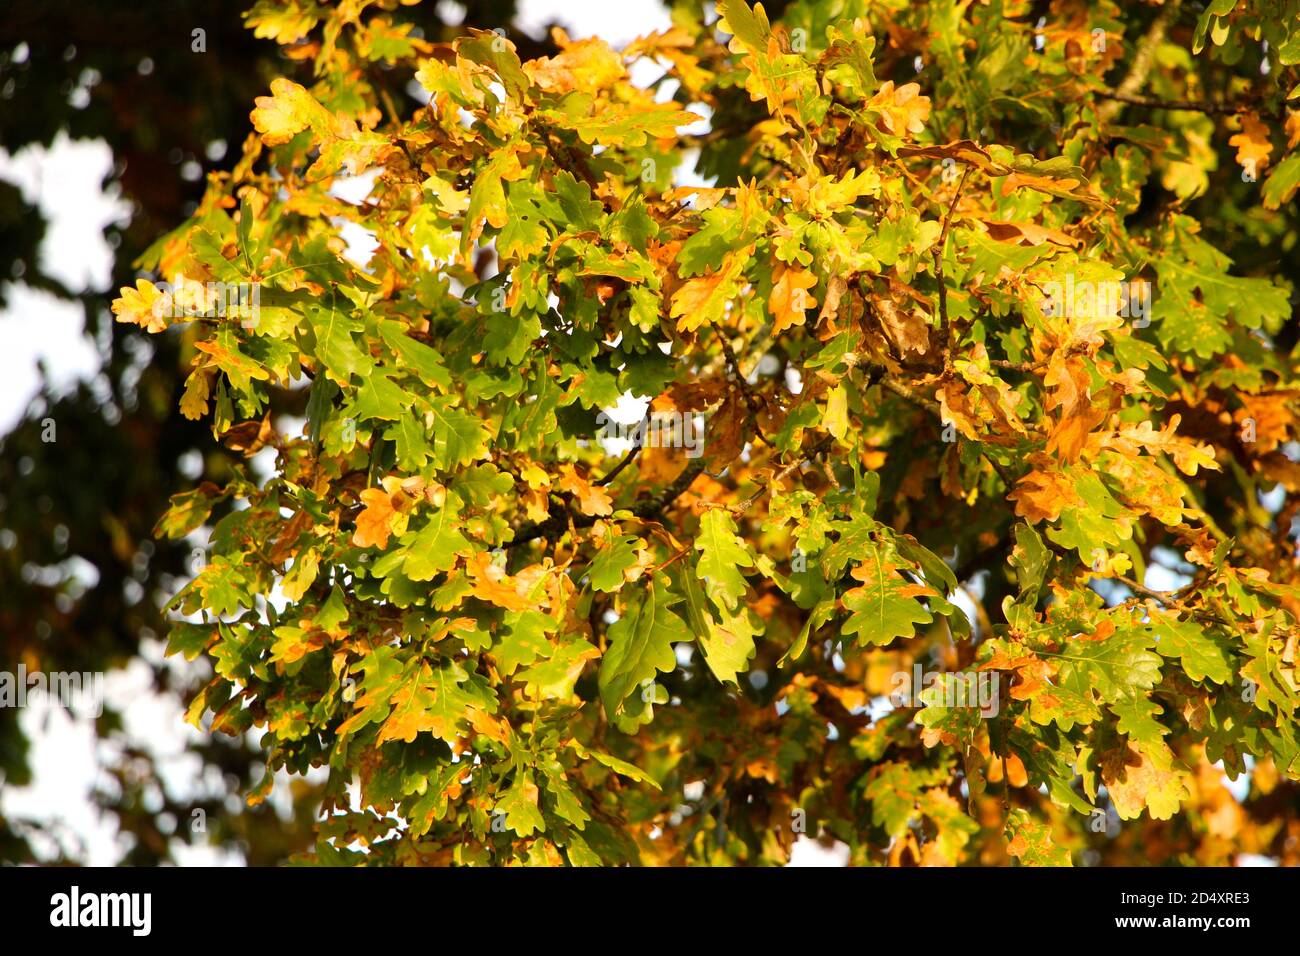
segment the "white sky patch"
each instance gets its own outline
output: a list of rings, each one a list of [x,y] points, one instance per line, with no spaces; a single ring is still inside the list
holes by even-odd
[[[334,223],[338,229],[338,234],[346,244],[344,256],[362,269],[368,271],[367,265],[380,244],[374,232],[352,221],[335,219]]]
[[[10,820],[25,818],[50,822],[66,853],[84,853],[88,865],[103,865],[115,862],[119,855],[115,850],[112,831],[102,823],[89,798],[96,778],[95,737],[92,719],[70,717],[64,710],[46,700],[28,704],[19,717],[20,727],[35,744],[28,755],[34,783],[21,788],[6,785],[0,789],[0,815]],[[33,840],[33,850],[44,859],[53,856],[57,847],[49,842]]]
[[[716,185],[716,177],[702,177],[697,171],[697,165],[700,155],[699,148],[691,148],[683,151],[681,164],[674,170],[673,181],[675,186],[682,187],[707,187],[711,188]]]
[[[1147,567],[1143,584],[1150,589],[1161,591],[1175,590],[1189,584],[1192,578],[1162,565],[1152,562]]]
[[[701,102],[691,102],[688,107],[689,111],[698,117],[692,122],[678,128],[679,134],[697,136],[709,133],[712,129],[711,121],[713,116],[713,109],[706,104]]]
[[[619,49],[639,36],[671,28],[671,19],[665,6],[658,0],[580,0],[521,0],[515,19],[516,26],[535,38],[542,38],[552,23],[562,26],[574,40],[597,36]]]
[[[350,220],[333,217],[332,222],[338,230],[338,235],[346,242],[345,257],[364,269],[379,246],[376,235],[373,231]],[[376,167],[354,176],[337,178],[330,187],[329,194],[353,205],[360,205],[370,196],[377,178],[383,167]]]
[[[374,183],[384,167],[380,166],[367,170],[355,176],[349,176],[339,177],[334,180],[328,192],[333,196],[354,205],[358,205],[364,202],[370,195],[373,190]]]
[[[638,397],[630,391],[625,391],[614,406],[603,408],[602,411],[610,421],[609,425],[599,437],[601,446],[607,455],[614,456],[626,454],[633,445],[632,439],[616,433],[615,425],[634,426],[643,420],[651,400],[649,397]]]
[[[49,382],[56,395],[71,391],[79,381],[93,378],[102,366],[101,356],[91,338],[84,334],[84,317],[81,305],[26,286],[9,284],[6,289],[9,306],[0,316],[0,434],[9,432],[21,420],[32,400],[40,390],[41,380],[38,363],[44,363],[49,373]]]
[[[651,57],[642,56],[638,58],[628,66],[629,77],[633,85],[643,88],[647,88],[653,83],[662,78],[668,69],[666,65]],[[671,80],[666,82],[661,90],[666,89],[670,91],[676,88],[673,84],[680,85],[679,81]],[[660,98],[657,94],[656,99]]]
[[[949,597],[949,601],[960,609],[966,617],[968,621],[974,628],[977,617],[976,603],[970,594],[963,588],[959,587]]]
[[[120,198],[116,185],[107,193],[100,185],[112,168],[112,152],[103,140],[71,140],[61,132],[48,150],[33,144],[12,155],[0,150],[0,177],[19,187],[26,202],[38,204],[49,225],[41,247],[41,269],[77,292],[85,289],[106,290],[112,274],[113,252],[101,233],[107,225],[129,219],[130,205]]]
[[[1286,487],[1279,482],[1268,491],[1258,491],[1257,495],[1261,506],[1271,514],[1276,515],[1281,509],[1286,499]]]
[[[847,867],[850,855],[850,847],[837,839],[829,849],[805,835],[800,835],[792,847],[788,867]]]
[[[40,252],[41,269],[75,291],[106,289],[111,278],[113,252],[101,232],[108,224],[126,219],[130,208],[114,191],[106,194],[100,186],[112,167],[111,152],[104,141],[73,141],[61,133],[50,147],[30,146],[13,155],[0,150],[0,178],[18,186],[27,202],[38,205],[48,224]],[[0,434],[9,431],[20,421],[40,387],[39,362],[44,362],[56,395],[70,390],[78,381],[92,379],[102,365],[101,355],[84,331],[82,306],[22,285],[20,277],[4,276],[8,306],[0,315]]]

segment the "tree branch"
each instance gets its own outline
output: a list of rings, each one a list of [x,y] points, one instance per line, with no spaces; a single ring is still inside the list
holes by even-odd
[[[1200,112],[1209,115],[1234,115],[1251,112],[1273,119],[1281,119],[1279,114],[1248,104],[1197,102],[1182,100],[1167,100],[1151,97],[1132,95],[1125,95],[1109,89],[1095,91],[1095,95],[1101,98],[1121,103],[1156,109]]]
[[[1185,612],[1190,616],[1231,628],[1236,625],[1211,612],[1190,608],[1182,604],[1183,596],[1198,589],[1199,585],[1193,584],[1171,591],[1158,591],[1151,589],[1124,575],[1114,574],[1113,578],[1123,584],[1135,593],[1156,601],[1162,605],[1173,610]]]

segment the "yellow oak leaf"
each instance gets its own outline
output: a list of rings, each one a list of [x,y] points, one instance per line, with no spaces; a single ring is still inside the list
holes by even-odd
[[[554,56],[529,61],[523,65],[524,71],[537,86],[550,93],[565,94],[578,90],[592,93],[607,88],[625,77],[626,73],[622,59],[600,38],[591,38],[573,42],[567,40],[562,31],[558,31],[557,38],[564,36],[561,53]]]
[[[670,316],[677,319],[677,330],[685,332],[693,331],[722,317],[726,303],[737,291],[735,278],[739,271],[739,260],[734,256],[729,256],[725,265],[718,270],[688,281],[673,295]]]
[[[878,112],[886,131],[897,135],[922,132],[931,110],[931,102],[929,98],[920,94],[920,86],[916,83],[908,83],[896,88],[894,82],[890,80],[883,83],[867,105],[867,109]]]
[[[1123,821],[1139,818],[1145,808],[1155,820],[1169,819],[1177,812],[1181,803],[1190,796],[1186,774],[1167,760],[1160,760],[1129,745],[1122,750],[1103,754],[1101,760],[1101,775],[1118,814]]]
[[[180,410],[187,419],[198,421],[207,413],[210,390],[209,374],[204,370],[196,369],[187,376],[185,383],[185,387],[180,404]]]
[[[167,329],[169,319],[173,312],[173,305],[170,293],[164,293],[146,279],[138,279],[135,288],[125,287],[120,288],[120,297],[112,301],[111,308],[119,322],[135,323],[153,334]]]
[[[268,146],[282,145],[310,126],[317,134],[329,131],[333,124],[333,116],[303,86],[280,76],[271,82],[271,96],[263,96],[255,98],[256,108],[249,114],[255,128],[261,134],[263,143]]]

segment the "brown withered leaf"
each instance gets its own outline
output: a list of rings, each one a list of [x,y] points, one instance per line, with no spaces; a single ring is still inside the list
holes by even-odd
[[[911,355],[923,355],[930,350],[930,329],[927,316],[921,307],[919,295],[910,287],[890,276],[888,294],[872,293],[870,299],[874,313],[879,319],[884,332],[904,361]]]
[[[251,457],[261,451],[275,436],[269,413],[260,420],[250,420],[234,424],[222,434],[220,440],[224,445],[232,450],[242,453],[245,458]]]
[[[733,390],[726,397],[719,408],[708,417],[704,437],[704,454],[708,470],[716,474],[725,468],[740,455],[745,443],[746,423],[749,412],[743,397],[738,390]]]
[[[1066,464],[1079,458],[1087,442],[1090,432],[1106,418],[1107,409],[1095,406],[1090,399],[1091,382],[1087,364],[1080,354],[1063,355],[1059,350],[1050,359],[1043,381],[1049,393],[1044,407],[1059,414],[1049,434],[1046,451],[1058,455]]]

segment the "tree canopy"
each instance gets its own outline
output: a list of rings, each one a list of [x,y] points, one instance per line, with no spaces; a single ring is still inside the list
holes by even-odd
[[[722,0],[712,23],[692,4],[675,4],[672,26],[623,48],[553,32],[553,55],[525,56],[503,32],[473,29],[449,43],[416,34],[396,2],[329,4],[260,0],[246,21],[296,63],[250,104],[252,130],[232,168],[211,174],[195,214],[141,255],[142,278],[112,302],[117,319],[178,342],[190,366],[179,408],[238,458],[274,461],[267,479],[243,463],[174,497],[158,533],[203,544],[206,564],[174,599],[169,650],[213,665],[188,714],[198,726],[237,736],[260,727],[268,769],[330,771],[310,859],[336,864],[783,864],[800,835],[844,842],[854,864],[1224,863],[1244,852],[1297,860],[1297,494],[1294,192],[1300,181],[1297,8],[1273,3],[790,2],[775,10]],[[631,397],[646,409],[639,428],[612,427]]]

